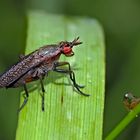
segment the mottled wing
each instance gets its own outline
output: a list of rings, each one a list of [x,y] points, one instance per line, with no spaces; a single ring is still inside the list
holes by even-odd
[[[35,51],[35,52],[30,55],[29,55],[21,60],[21,61],[14,65],[7,71],[1,75],[0,80],[0,87],[7,87],[12,84],[12,83],[16,81],[25,74],[31,69],[37,66],[43,61],[41,56],[38,55],[37,51]]]

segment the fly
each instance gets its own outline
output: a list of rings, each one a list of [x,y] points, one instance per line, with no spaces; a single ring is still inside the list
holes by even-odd
[[[45,91],[43,83],[43,80],[46,74],[47,76],[49,71],[53,71],[65,74],[68,74],[72,82],[74,87],[80,94],[85,96],[89,96],[89,94],[85,94],[79,89],[84,87],[82,86],[77,84],[74,71],[72,70],[70,65],[69,62],[60,62],[58,61],[60,57],[61,54],[65,55],[67,57],[73,56],[74,54],[73,49],[72,51],[73,46],[76,46],[82,44],[82,42],[78,41],[79,39],[79,37],[75,38],[72,42],[62,41],[59,43],[58,44],[46,45],[40,48],[25,56],[23,55],[20,56],[20,60],[8,70],[0,76],[0,87],[3,88],[3,87],[8,88],[13,88],[20,87],[20,86],[24,87],[25,93],[24,95],[23,93],[24,100],[22,104],[19,109],[19,111],[25,106],[28,100],[29,95],[26,84],[33,81],[40,80],[41,87],[42,91],[41,98],[42,96],[42,111],[44,111],[44,95]],[[62,69],[61,66],[65,66],[63,65],[67,66],[67,69]]]

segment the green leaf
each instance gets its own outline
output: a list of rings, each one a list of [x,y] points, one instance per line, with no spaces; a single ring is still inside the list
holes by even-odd
[[[102,138],[103,115],[104,105],[104,93],[105,75],[105,71],[104,40],[102,28],[96,20],[87,18],[77,17],[71,17],[60,15],[54,15],[39,11],[33,11],[28,14],[28,22],[27,39],[26,54],[31,52],[46,44],[52,44],[57,43],[64,40],[72,41],[76,37],[80,36],[80,40],[84,43],[74,48],[75,56],[67,58],[63,56],[61,57],[60,61],[69,61],[75,73],[77,82],[86,86],[81,90],[85,93],[92,95],[88,97],[83,96],[79,94],[75,91],[70,83],[69,77],[65,75],[52,72],[48,75],[44,81],[45,88],[46,92],[45,97],[45,110],[46,111],[42,112],[41,107],[41,98],[40,96],[41,90],[39,82],[35,82],[32,84],[35,89],[31,90],[29,96],[29,100],[27,104],[19,114],[18,126],[16,136],[16,140],[28,140],[26,139],[35,140],[46,140],[44,139],[53,140],[63,139],[65,140],[70,139],[74,140],[78,139],[83,140],[92,140],[90,139],[101,140]],[[21,96],[21,103],[23,102],[23,98]]]

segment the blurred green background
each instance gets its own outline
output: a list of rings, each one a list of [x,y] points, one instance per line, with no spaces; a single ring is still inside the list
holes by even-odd
[[[132,92],[135,96],[140,96],[140,85],[139,87],[140,79],[139,75],[140,69],[140,54],[139,56],[140,50],[140,0],[119,0],[117,1],[107,0],[106,1],[100,0],[36,0],[21,1],[15,0],[8,0],[6,1],[0,1],[0,71],[1,73],[11,65],[17,61],[19,54],[23,54],[26,42],[26,32],[27,28],[26,13],[27,9],[44,9],[48,12],[65,14],[72,15],[89,16],[87,17],[96,18],[101,23],[104,29],[105,36],[106,50],[106,66],[107,70],[106,77],[106,95],[105,106],[104,129],[104,137],[108,134],[127,113],[123,106],[122,101],[123,95],[127,92]],[[17,122],[17,111],[19,103],[19,96],[18,92],[23,89],[0,89],[0,140],[14,140]],[[119,140],[140,140],[140,127],[139,123],[140,119],[138,116],[117,138]]]

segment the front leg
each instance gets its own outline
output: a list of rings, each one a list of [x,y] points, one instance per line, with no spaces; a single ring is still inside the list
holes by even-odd
[[[69,62],[56,62],[55,65],[55,69],[59,69],[56,67],[60,67],[66,65],[68,66],[68,70],[73,72],[70,73],[69,74],[70,78],[74,85],[75,85],[79,88],[84,88],[85,86],[77,84],[76,81],[74,72],[72,70],[70,65]],[[65,73],[67,72],[62,72],[61,70],[61,73]]]
[[[75,74],[71,69],[71,67],[69,63],[67,62],[58,62],[54,64],[56,65],[55,66],[54,71],[61,73],[64,73],[69,74],[70,78],[73,83],[74,87],[78,90],[79,93],[85,96],[89,96],[89,94],[86,94],[82,92],[79,88],[84,87],[82,86],[81,86],[76,83]],[[60,66],[65,66],[63,65],[68,65],[68,70],[64,69],[57,68]]]

